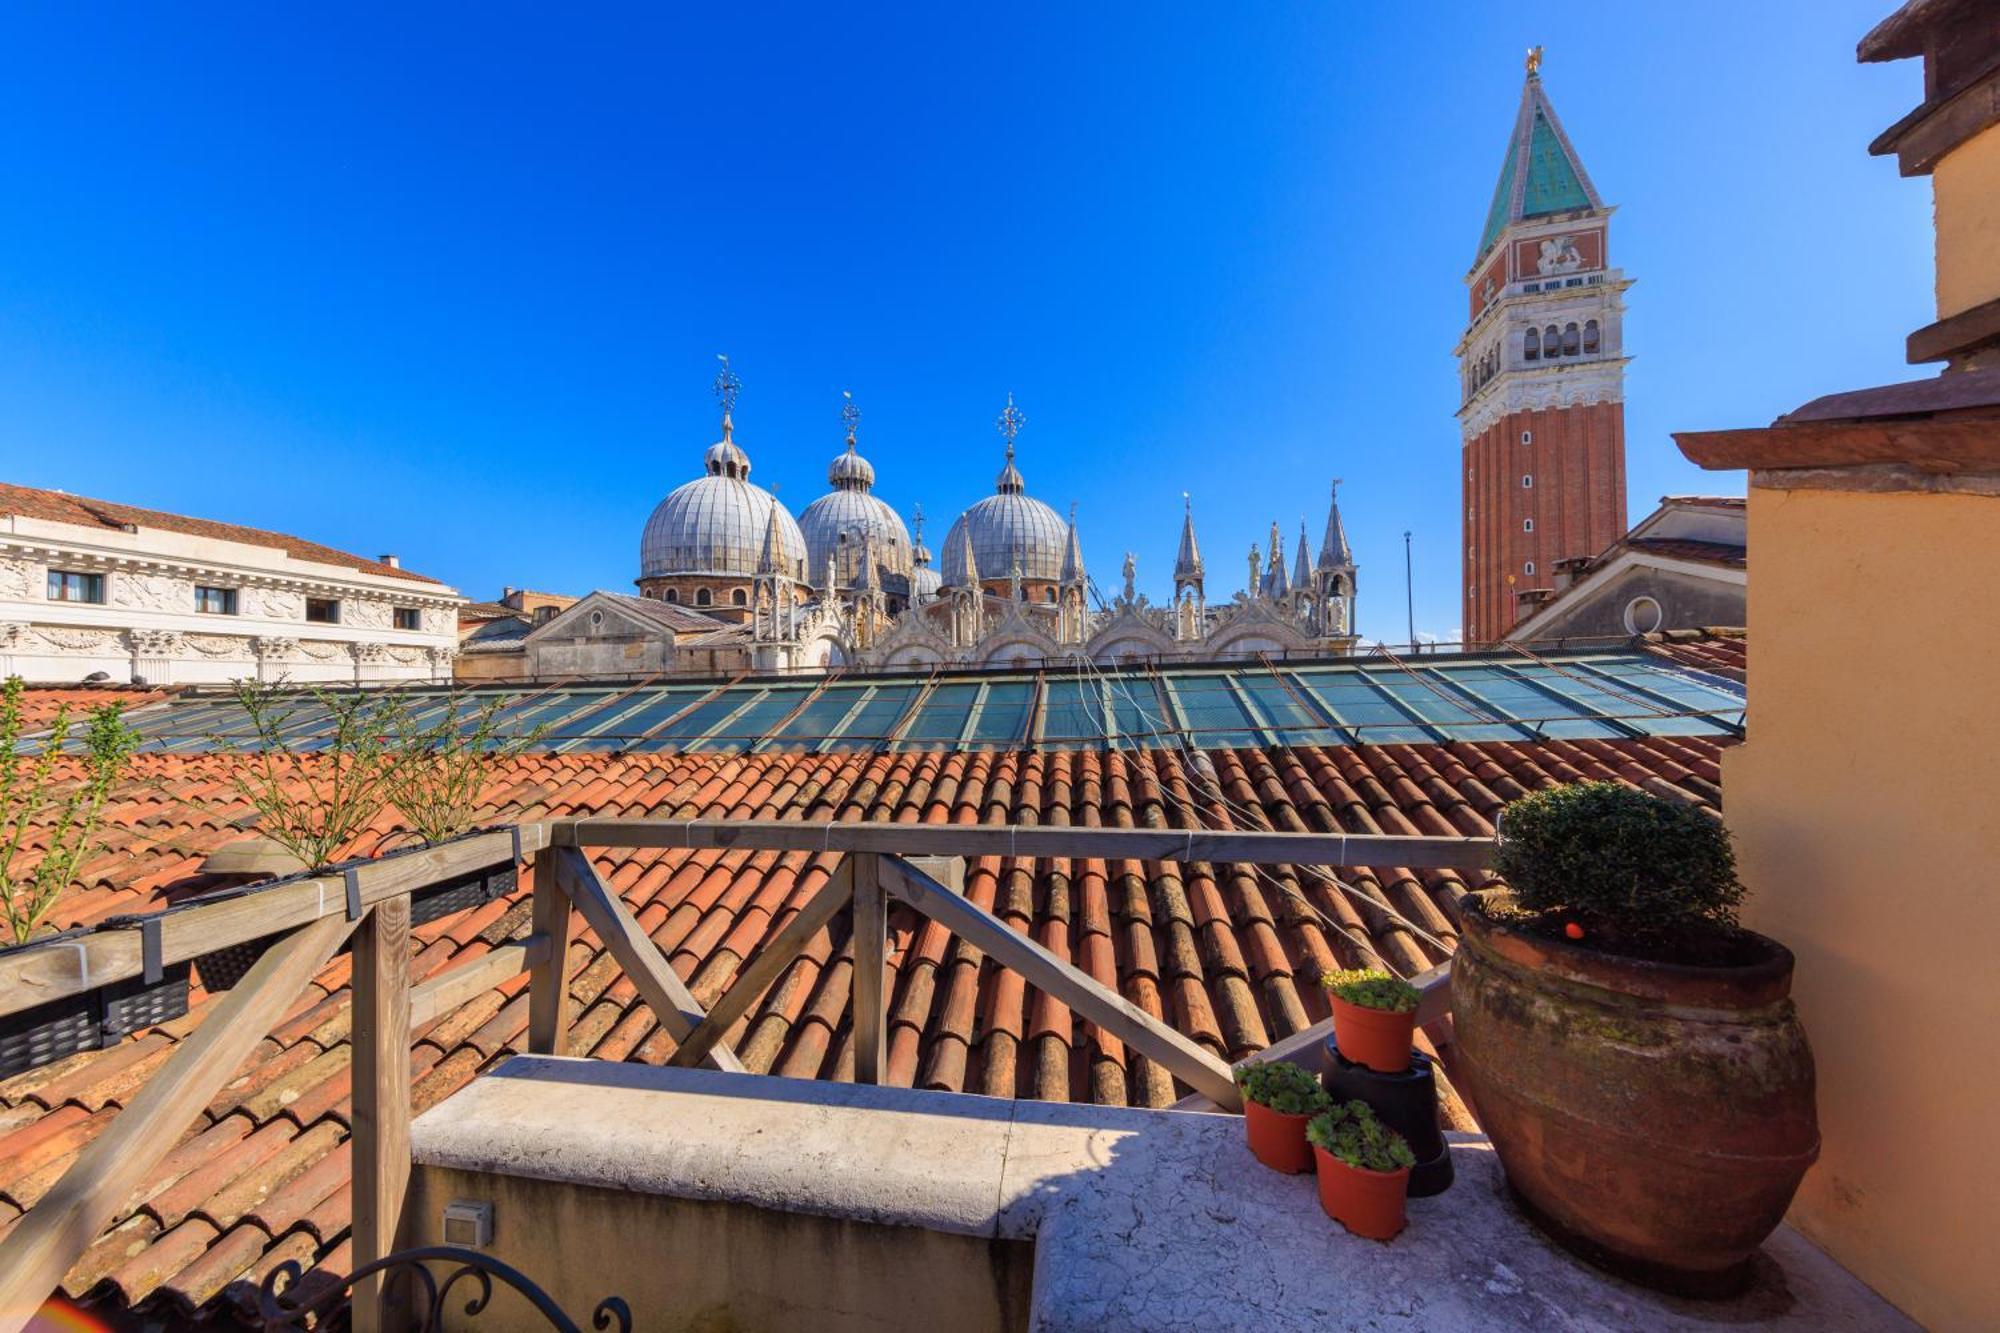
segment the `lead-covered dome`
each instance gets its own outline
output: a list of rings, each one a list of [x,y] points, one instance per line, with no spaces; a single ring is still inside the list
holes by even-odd
[[[976,503],[961,514],[949,530],[943,549],[942,583],[947,586],[965,586],[970,583],[965,558],[965,537],[969,535],[976,578],[988,581],[1011,578],[1016,570],[1024,580],[1058,582],[1063,578],[1067,541],[1067,524],[1050,506],[1026,494],[1024,478],[1014,463],[1014,451],[1010,437],[1005,464],[996,481],[996,493]]]
[[[757,575],[769,530],[784,576],[803,580],[807,546],[799,525],[770,492],[748,481],[751,465],[747,454],[732,440],[733,424],[725,414],[722,439],[705,452],[705,475],[678,487],[659,503],[643,529],[640,578],[704,575]]]
[[[854,587],[861,551],[865,543],[872,550],[878,574],[906,579],[911,576],[913,555],[909,532],[895,509],[871,494],[875,473],[873,467],[857,453],[854,435],[850,429],[845,449],[829,466],[828,479],[834,490],[813,501],[799,516],[799,526],[804,538],[809,582],[823,580],[829,556],[835,560],[837,584]]]

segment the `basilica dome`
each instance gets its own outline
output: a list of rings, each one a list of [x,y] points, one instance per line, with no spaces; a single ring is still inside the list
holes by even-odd
[[[733,426],[725,414],[722,440],[706,450],[705,475],[679,486],[659,503],[643,529],[640,578],[704,575],[753,576],[758,573],[769,529],[774,541],[780,573],[801,581],[805,576],[806,542],[798,524],[770,492],[748,481],[751,465],[747,454],[732,440]]]
[[[1051,507],[1025,493],[1025,481],[1013,461],[1013,445],[1009,440],[1006,464],[996,481],[996,493],[981,500],[962,513],[950,529],[943,547],[942,583],[947,586],[965,586],[972,581],[965,566],[965,538],[969,536],[976,578],[985,581],[1009,579],[1017,569],[1023,580],[1054,582],[1062,580],[1067,546],[1067,524]]]
[[[798,518],[805,545],[808,581],[815,584],[824,579],[829,556],[835,559],[837,584],[846,588],[855,585],[857,564],[864,544],[872,551],[878,574],[906,579],[911,575],[913,553],[909,531],[894,509],[871,493],[875,474],[872,466],[856,452],[854,436],[850,431],[845,451],[834,459],[827,472],[833,490],[813,501]]]

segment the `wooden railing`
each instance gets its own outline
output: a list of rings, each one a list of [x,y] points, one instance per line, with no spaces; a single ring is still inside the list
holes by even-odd
[[[530,972],[529,1049],[564,1054],[570,1023],[566,964],[574,917],[580,915],[613,955],[678,1046],[673,1063],[743,1071],[725,1036],[818,934],[844,912],[852,918],[855,1079],[877,1083],[885,1068],[887,910],[891,899],[908,905],[1173,1074],[1205,1101],[1231,1110],[1239,1106],[1229,1064],[905,859],[938,854],[1477,870],[1490,858],[1490,839],[1017,826],[768,821],[562,819],[514,826],[158,915],[148,922],[0,955],[0,1016],[233,946],[278,937],[0,1244],[0,1333],[19,1331],[341,944],[353,937],[352,1261],[358,1269],[398,1248],[409,1172],[410,1032],[513,975]],[[705,1011],[582,850],[590,846],[762,850],[840,855],[831,877],[745,965],[728,990]],[[535,864],[531,934],[411,987],[409,977],[410,893],[518,858]],[[354,1324],[363,1331],[399,1326],[409,1315],[377,1277],[355,1286]],[[1444,1011],[1446,967],[1419,976],[1424,1022]],[[1298,1033],[1263,1054],[1279,1058],[1315,1035]]]

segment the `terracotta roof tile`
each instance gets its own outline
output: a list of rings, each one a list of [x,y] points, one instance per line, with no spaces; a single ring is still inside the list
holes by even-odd
[[[606,798],[633,814],[1049,823],[1488,834],[1498,806],[1521,793],[1580,776],[1608,776],[1713,808],[1719,796],[1719,741],[1659,736],[1637,741],[1473,743],[1205,751],[1199,764],[1169,752],[521,756],[497,776],[483,817],[593,813]],[[967,896],[1228,1059],[1325,1017],[1318,970],[1382,957],[1405,972],[1431,965],[1453,945],[1460,875],[1389,867],[1344,867],[1345,889],[1291,867],[971,857],[964,872]],[[346,1262],[349,959],[327,966],[66,1282],[67,1292],[180,1309],[220,1301],[287,1255],[338,1272]],[[891,916],[889,1075],[895,1082],[997,1095],[1167,1104],[1184,1094],[1170,1076],[948,933],[898,908]],[[824,882],[833,862],[810,855],[644,849],[603,851],[598,864],[681,974],[711,999]],[[204,881],[188,845],[211,847],[238,836],[247,814],[216,755],[144,755],[106,810],[120,862],[58,906],[61,926],[178,900]],[[198,984],[194,1014],[171,1025],[0,1084],[0,1224],[55,1177],[209,1006]],[[836,919],[745,1016],[734,1037],[749,1067],[794,1077],[852,1078],[851,949],[845,917]],[[512,978],[416,1033],[411,1057],[416,1104],[431,1105],[525,1042],[526,978]],[[595,935],[580,928],[568,956],[578,1047],[600,1058],[664,1061],[674,1047]],[[513,898],[419,927],[413,951],[418,976],[471,960],[527,928],[526,885]],[[363,841],[376,842],[396,831],[385,819]]]
[[[0,513],[82,526],[115,530],[132,526],[275,548],[296,559],[343,567],[370,574],[428,583],[437,582],[418,573],[286,535],[227,523],[189,517],[73,495],[66,492],[0,483]]]

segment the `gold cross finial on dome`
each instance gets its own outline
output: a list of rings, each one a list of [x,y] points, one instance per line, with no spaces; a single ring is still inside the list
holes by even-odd
[[[1538,77],[1539,68],[1543,58],[1543,48],[1541,44],[1528,48],[1525,63],[1527,76],[1531,78]]]
[[[854,447],[857,427],[861,416],[861,411],[853,401],[851,393],[843,390],[844,405],[841,411],[841,416],[846,428],[846,443],[851,451]]]
[[[1006,442],[1007,456],[1011,460],[1014,450],[1014,440],[1020,429],[1025,423],[1025,416],[1015,404],[1011,390],[1008,394],[1006,406],[996,419],[996,426]]]
[[[921,544],[923,528],[925,517],[921,502],[913,507],[913,517],[914,539],[917,544]]]
[[[720,368],[713,384],[713,389],[726,417],[732,413],[734,404],[741,386],[741,381],[730,368],[728,355],[718,354]]]

